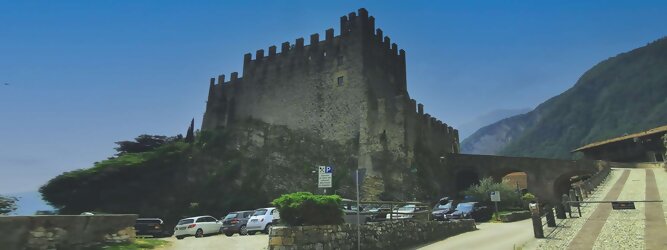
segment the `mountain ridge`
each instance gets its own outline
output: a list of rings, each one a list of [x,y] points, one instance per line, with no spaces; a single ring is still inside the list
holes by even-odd
[[[623,134],[636,132],[667,124],[667,114],[661,110],[667,110],[667,38],[663,37],[644,46],[609,58],[600,62],[584,73],[572,87],[562,93],[547,100],[526,114],[507,118],[482,128],[461,143],[462,151],[469,153],[480,153],[513,156],[523,156],[568,159],[578,157],[569,153],[572,149],[585,144],[618,136]]]

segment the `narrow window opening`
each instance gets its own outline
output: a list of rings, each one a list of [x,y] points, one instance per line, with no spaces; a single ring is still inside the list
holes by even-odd
[[[341,76],[337,78],[337,82],[338,86],[343,86],[344,84],[344,78],[345,77]]]

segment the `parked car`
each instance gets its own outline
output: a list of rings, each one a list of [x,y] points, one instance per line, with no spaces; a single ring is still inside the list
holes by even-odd
[[[159,237],[167,237],[172,235],[173,233],[164,223],[162,219],[156,218],[140,218],[135,221],[134,229],[135,228],[136,235],[150,235],[156,238]]]
[[[248,234],[253,235],[258,232],[263,232],[268,234],[272,226],[279,221],[280,217],[279,213],[275,207],[271,207],[269,208],[262,208],[255,210],[255,211],[248,222],[246,227]]]
[[[362,209],[359,213],[359,220],[357,220],[357,207],[355,206],[356,207],[351,207],[351,209],[344,208],[342,209],[344,214],[343,217],[345,223],[350,224],[360,224],[359,221],[362,224],[372,221],[374,214],[368,211],[364,211],[362,207]]]
[[[249,219],[253,215],[254,211],[235,211],[237,212],[232,212],[226,215],[222,220],[222,226],[219,231],[227,236],[231,236],[238,232],[241,235],[247,235],[248,231],[247,230],[247,224]]]
[[[386,219],[409,219],[414,217],[413,213],[417,211],[417,209],[416,205],[410,204],[409,204],[402,207],[393,210],[393,214],[389,214],[389,212],[386,216]]]
[[[438,203],[434,206],[432,211],[431,213],[433,220],[439,220],[441,221],[446,220],[446,215],[454,211],[453,206],[453,201],[448,201],[447,203],[443,204]]]
[[[446,219],[473,219],[476,221],[489,221],[492,217],[492,210],[487,206],[485,206],[478,202],[467,202],[463,203],[459,203],[456,208],[454,212],[446,215]]]
[[[210,234],[214,234],[219,233],[222,223],[218,220],[211,216],[198,216],[182,219],[180,220],[174,229],[174,234],[177,239],[183,239],[184,237],[193,235],[198,238]]]
[[[391,205],[384,204],[382,205],[374,205],[368,206],[365,210],[372,214],[371,218],[370,219],[371,222],[376,222],[383,221],[387,219],[387,215],[391,210]]]

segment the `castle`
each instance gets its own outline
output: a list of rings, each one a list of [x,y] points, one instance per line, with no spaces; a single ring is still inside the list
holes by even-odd
[[[283,125],[293,129],[307,130],[325,139],[346,143],[352,140],[358,145],[358,168],[365,169],[368,180],[378,180],[364,185],[375,185],[382,189],[401,186],[404,175],[414,169],[416,155],[423,151],[436,158],[442,155],[459,152],[459,138],[457,130],[424,112],[424,107],[409,96],[406,77],[406,53],[375,27],[375,19],[363,8],[340,18],[340,33],[335,37],[333,28],[326,30],[323,41],[318,34],[312,34],[306,46],[303,38],[297,38],[295,44],[283,42],[279,53],[276,46],[270,46],[267,54],[264,49],[257,50],[254,57],[249,53],[244,56],[243,71],[241,76],[235,71],[227,81],[223,75],[211,79],[202,131],[226,127],[248,118],[256,119],[271,124]]]

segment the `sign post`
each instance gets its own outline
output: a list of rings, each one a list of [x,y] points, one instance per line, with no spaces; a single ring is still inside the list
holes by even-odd
[[[331,166],[319,166],[318,177],[318,188],[324,188],[324,194],[326,194],[326,189],[328,188],[332,188],[332,181],[333,167]]]
[[[495,206],[496,221],[497,220],[499,220],[498,207],[498,202],[500,202],[501,201],[500,196],[500,192],[498,191],[492,191],[490,195],[491,201],[494,202]]]
[[[357,169],[355,173],[355,177],[356,181],[355,180],[356,185],[357,211],[357,249],[360,250],[360,240],[361,236],[360,231],[361,224],[360,217],[360,209],[361,211],[360,202],[359,188],[360,184],[360,176],[359,169]]]

